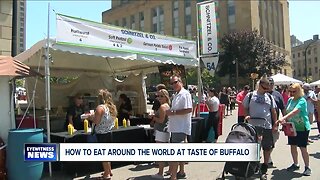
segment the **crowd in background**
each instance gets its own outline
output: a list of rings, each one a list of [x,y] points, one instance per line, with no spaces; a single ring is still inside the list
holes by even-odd
[[[301,150],[305,166],[305,170],[302,174],[307,176],[311,175],[311,171],[308,158],[307,145],[313,142],[308,138],[310,130],[310,126],[314,121],[314,116],[317,123],[320,137],[320,122],[318,118],[320,95],[320,88],[317,87],[313,90],[310,85],[306,83],[302,85],[296,84],[281,86],[275,86],[272,78],[264,77],[258,82],[255,90],[250,89],[249,84],[240,89],[233,87],[222,87],[219,92],[214,88],[204,88],[202,96],[200,98],[197,88],[189,89],[185,89],[182,81],[179,76],[171,76],[170,83],[175,92],[171,97],[165,85],[159,84],[157,87],[156,99],[153,106],[154,114],[150,115],[155,132],[155,143],[166,143],[170,142],[179,143],[188,143],[188,138],[191,134],[191,117],[197,115],[197,110],[198,104],[202,104],[204,109],[200,109],[200,111],[207,111],[209,115],[207,121],[205,142],[217,142],[218,136],[219,107],[222,103],[225,107],[223,117],[231,115],[236,106],[238,107],[238,123],[249,122],[250,117],[258,116],[265,117],[270,121],[267,134],[263,134],[264,141],[262,145],[264,152],[264,161],[261,167],[263,173],[266,173],[268,168],[273,165],[271,157],[271,153],[279,136],[279,132],[276,129],[278,125],[290,121],[296,123],[297,129],[297,137],[288,137],[288,142],[293,160],[293,164],[286,170],[293,171],[300,169],[297,159],[297,147]],[[95,127],[93,131],[98,134],[102,134],[110,132],[114,125],[114,118],[129,118],[132,107],[130,100],[125,94],[120,94],[118,109],[114,103],[110,93],[106,90],[100,89],[98,93],[99,104],[96,109],[89,119]],[[83,100],[81,93],[74,96],[73,103],[68,110],[66,118],[66,124],[73,124],[76,129],[83,129],[83,122],[79,116],[85,112],[82,106]],[[170,167],[168,171],[164,171],[165,162],[159,162],[159,172],[151,177],[162,178],[166,175],[170,175],[172,180],[178,179],[187,177],[184,168],[185,163],[170,162]],[[111,172],[111,166],[109,162],[103,162],[104,172],[102,176],[105,179],[110,179],[113,175]],[[208,140],[212,130],[214,140]],[[98,142],[107,142],[107,140],[99,138]]]

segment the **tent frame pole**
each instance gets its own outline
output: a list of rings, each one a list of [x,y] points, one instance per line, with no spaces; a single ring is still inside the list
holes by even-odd
[[[47,44],[46,48],[45,70],[45,83],[46,97],[45,95],[46,103],[46,109],[45,107],[46,114],[46,118],[47,136],[47,142],[50,143],[51,141],[50,121],[50,112],[51,108],[50,103],[51,105],[50,92],[50,66],[49,68],[50,62],[49,52],[50,44],[50,7],[50,3],[48,3],[48,15],[47,34]],[[49,174],[51,178],[52,176],[52,171],[51,162],[49,162]]]

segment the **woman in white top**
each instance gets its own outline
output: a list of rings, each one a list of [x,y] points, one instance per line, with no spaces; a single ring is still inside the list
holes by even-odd
[[[218,96],[218,94],[214,88],[213,88],[209,90],[209,96],[206,101],[207,107],[208,105],[209,112],[209,116],[207,122],[206,131],[204,139],[205,138],[206,140],[211,127],[213,127],[213,128],[215,135],[215,142],[217,141],[218,137],[218,131],[219,113],[218,113],[220,102],[217,96]]]
[[[89,118],[94,124],[94,131],[97,135],[98,142],[100,143],[104,143],[108,142],[107,138],[102,134],[106,134],[110,132],[114,126],[114,120],[117,116],[117,109],[113,102],[111,93],[106,89],[100,89],[99,91],[98,98],[99,104],[96,109],[94,114],[92,114]],[[110,180],[112,175],[111,170],[111,166],[110,162],[102,162],[103,167],[104,171],[103,176],[100,178],[106,180]]]

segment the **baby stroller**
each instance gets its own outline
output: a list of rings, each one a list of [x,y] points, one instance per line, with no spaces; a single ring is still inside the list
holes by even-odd
[[[227,143],[261,143],[261,139],[263,132],[263,131],[268,124],[269,122],[264,118],[251,118],[248,123],[238,123],[233,125],[230,132],[227,137],[226,142]],[[260,161],[256,161],[240,162],[234,161],[236,162],[226,162],[222,173],[222,177],[217,179],[225,179],[225,173],[227,174],[229,173],[235,176],[235,179],[245,179],[249,178],[255,174],[259,174],[260,179],[266,179],[266,177],[262,176],[262,174],[260,170]]]

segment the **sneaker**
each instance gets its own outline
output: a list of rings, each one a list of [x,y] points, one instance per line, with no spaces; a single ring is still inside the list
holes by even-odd
[[[260,179],[261,180],[267,180],[267,174],[261,174]]]
[[[305,169],[303,173],[304,176],[310,176],[311,174],[311,169],[309,167],[305,167]]]
[[[186,178],[186,174],[184,173],[177,173],[177,177],[176,175],[177,179],[185,179]]]
[[[293,171],[291,172],[298,170],[299,170],[300,166],[298,165],[292,164],[291,166],[287,168],[287,171]]]
[[[164,176],[169,176],[170,175],[170,171],[165,171],[164,174]]]
[[[164,179],[164,176],[163,176],[159,174],[154,174],[156,175],[151,175],[152,178],[157,179]]]
[[[271,162],[268,163],[268,168],[270,168],[274,167],[273,164],[272,160]]]

